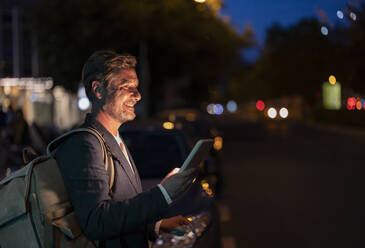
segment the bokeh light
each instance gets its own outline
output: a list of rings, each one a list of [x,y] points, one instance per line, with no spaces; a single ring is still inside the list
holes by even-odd
[[[356,21],[357,17],[355,13],[351,12],[350,14],[350,18],[354,21]]]
[[[198,3],[202,3],[206,2],[206,0],[193,0]]]
[[[206,109],[209,114],[214,115],[215,113],[214,112],[214,108],[215,104],[209,104]]]
[[[88,98],[86,97],[81,97],[78,101],[78,106],[80,110],[84,111],[88,109],[90,105],[90,102]]]
[[[166,130],[170,130],[174,129],[174,123],[170,122],[164,122],[163,124],[163,128],[168,129]]]
[[[340,10],[337,11],[337,16],[339,19],[343,19],[344,17],[344,15],[342,11]]]
[[[84,86],[80,86],[82,87],[79,87],[77,94],[78,98],[87,97],[86,92]]]
[[[224,109],[222,105],[220,104],[215,104],[213,110],[214,108],[214,113],[217,115],[221,115],[224,111]]]
[[[272,119],[276,118],[277,114],[277,112],[275,108],[272,107],[268,109],[267,114],[271,119]]]
[[[226,105],[228,111],[232,113],[236,112],[237,110],[237,103],[235,101],[231,100],[229,102],[228,100],[227,107]]]
[[[356,102],[356,108],[357,110],[361,110],[362,108],[362,104],[360,100]]]
[[[336,77],[332,75],[329,77],[329,83],[332,85],[336,84]]]
[[[280,109],[279,113],[280,117],[285,119],[286,118],[287,118],[289,113],[287,108],[284,107]]]
[[[321,29],[321,33],[326,36],[328,35],[328,28],[324,26],[322,26]]]
[[[259,111],[263,111],[265,107],[265,103],[261,100],[258,100],[256,103],[256,107]]]
[[[349,97],[347,100],[347,109],[350,110],[354,110],[356,106],[356,102],[357,102],[355,97]]]
[[[9,86],[4,86],[4,91],[5,95],[9,95],[11,92],[11,87]]]
[[[206,181],[208,180],[203,180],[201,181],[201,185],[202,189],[206,192],[205,193],[211,197],[215,196],[214,195],[213,191],[210,186],[208,182]]]
[[[214,144],[213,146],[216,151],[217,149],[217,151],[222,149],[223,145],[223,138],[219,136],[218,136],[214,138]]]

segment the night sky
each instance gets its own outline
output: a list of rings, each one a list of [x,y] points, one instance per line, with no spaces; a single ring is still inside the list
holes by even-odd
[[[345,19],[340,20],[336,14],[338,10],[344,10],[347,3],[354,4],[358,3],[358,0],[224,0],[225,6],[221,11],[221,15],[226,15],[230,17],[232,25],[234,25],[238,31],[242,31],[245,25],[251,25],[255,33],[259,46],[249,51],[243,52],[246,58],[251,61],[255,60],[259,53],[259,47],[263,45],[265,36],[265,30],[274,23],[278,23],[284,26],[294,24],[304,17],[315,17],[324,23],[328,20],[328,26],[334,25],[340,22],[346,22]]]

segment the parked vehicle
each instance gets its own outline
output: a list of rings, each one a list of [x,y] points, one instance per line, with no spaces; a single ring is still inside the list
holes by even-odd
[[[190,151],[187,139],[184,133],[177,129],[167,129],[163,127],[163,123],[158,122],[133,122],[124,124],[120,129],[120,134],[123,138],[132,155],[141,178],[143,189],[146,190],[155,186],[173,169],[181,166],[188,155]],[[189,230],[181,237],[171,234],[165,233],[155,242],[155,247],[196,247],[201,245],[204,247],[220,247],[219,221],[215,202],[214,193],[210,187],[208,182],[202,172],[185,194],[173,203],[169,211],[165,217],[169,217],[179,215],[184,215],[191,219],[192,224]],[[185,246],[179,245],[180,240]]]
[[[224,182],[221,172],[222,165],[222,161],[223,135],[212,123],[209,118],[211,118],[207,114],[197,110],[187,108],[189,109],[173,109],[162,111],[157,115],[160,121],[168,121],[174,124],[175,128],[184,132],[188,139],[190,146],[192,146],[200,139],[205,139],[210,138],[214,139],[214,145],[210,153],[209,159],[204,164],[204,171],[208,181],[218,197],[219,197],[223,194]]]

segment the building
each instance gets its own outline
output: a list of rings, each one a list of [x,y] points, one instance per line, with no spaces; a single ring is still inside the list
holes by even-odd
[[[0,6],[0,77],[35,77],[39,76],[39,53],[38,53],[36,36],[31,24],[29,17],[35,9],[36,3],[38,1],[32,0],[2,0]]]
[[[30,18],[31,14],[36,10],[38,0],[1,0],[0,7],[0,108],[5,112],[10,108],[14,110],[21,109],[24,114],[24,118],[30,124],[34,122],[41,126],[47,126],[52,125],[62,129],[67,129],[79,122],[82,119],[84,112],[77,108],[78,96],[68,92],[61,87],[54,87],[53,79],[48,77],[39,77],[39,69],[40,65],[37,44],[36,32],[33,29]]]

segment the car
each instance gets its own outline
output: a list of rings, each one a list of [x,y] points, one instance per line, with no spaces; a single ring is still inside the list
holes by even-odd
[[[120,134],[131,153],[141,178],[143,190],[147,190],[155,186],[172,170],[181,166],[188,155],[191,149],[185,135],[180,129],[165,129],[160,121],[140,122],[134,121],[134,122],[124,124],[119,130]],[[184,230],[184,234],[181,236],[169,233],[162,233],[154,244],[154,247],[180,247],[179,242],[189,245],[183,247],[220,247],[220,241],[219,220],[214,193],[202,172],[197,178],[187,192],[173,203],[170,208],[168,213],[164,216],[166,218],[178,215],[182,215],[188,217],[191,221],[191,225]]]

